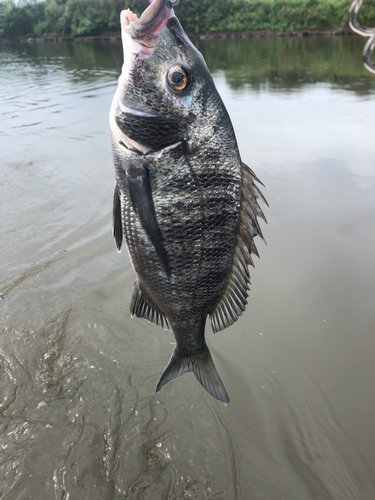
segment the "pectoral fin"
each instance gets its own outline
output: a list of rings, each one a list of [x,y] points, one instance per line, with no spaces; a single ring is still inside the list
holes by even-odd
[[[135,212],[139,218],[141,224],[151,241],[162,263],[168,276],[170,274],[167,254],[163,244],[162,238],[158,224],[148,176],[148,171],[146,167],[135,167],[137,168],[132,168],[127,171],[127,183],[132,204]]]
[[[114,192],[113,209],[113,234],[117,248],[120,252],[121,249],[123,238],[122,218],[121,215],[121,203],[118,186],[116,184]]]

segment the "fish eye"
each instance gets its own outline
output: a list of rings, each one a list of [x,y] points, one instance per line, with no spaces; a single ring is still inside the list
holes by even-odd
[[[167,76],[167,80],[170,87],[175,91],[181,91],[185,89],[189,83],[189,79],[188,74],[185,69],[178,65],[173,65],[168,71]]]

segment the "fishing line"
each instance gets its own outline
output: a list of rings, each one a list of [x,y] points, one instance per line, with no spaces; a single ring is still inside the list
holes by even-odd
[[[173,7],[178,5],[180,0],[170,0],[170,2]],[[149,0],[150,3],[153,3],[154,0]]]
[[[354,0],[351,5],[349,12],[349,25],[353,32],[365,37],[370,37],[366,44],[363,50],[363,63],[366,69],[371,73],[375,74],[375,65],[371,58],[371,56],[375,46],[375,28],[365,28],[361,26],[358,22],[357,18],[358,12],[363,3],[364,0]]]

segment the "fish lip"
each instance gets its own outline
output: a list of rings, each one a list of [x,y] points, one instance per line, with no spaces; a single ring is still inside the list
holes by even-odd
[[[154,0],[145,11],[144,11],[139,19],[129,10],[123,11],[121,13],[121,19],[122,37],[126,36],[130,36],[133,41],[143,46],[150,54],[157,42],[159,35],[168,19],[174,16],[174,11],[170,0]]]

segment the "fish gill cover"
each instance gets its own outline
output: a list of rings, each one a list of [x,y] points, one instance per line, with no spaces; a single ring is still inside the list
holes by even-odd
[[[131,314],[173,331],[176,342],[171,358],[157,384],[157,393],[169,381],[187,372],[193,372],[200,383],[213,397],[227,404],[230,400],[205,342],[205,324],[208,315],[214,333],[229,327],[241,316],[246,307],[250,280],[248,265],[253,265],[252,254],[259,255],[254,242],[256,236],[263,237],[257,218],[265,219],[258,200],[267,203],[255,182],[260,182],[252,170],[242,162],[229,116],[202,56],[186,35],[174,13],[171,0],[154,0],[138,19],[129,9],[120,13],[124,61],[110,113],[110,133],[116,181],[113,208],[113,234],[119,251],[124,238],[137,276],[131,303]]]

